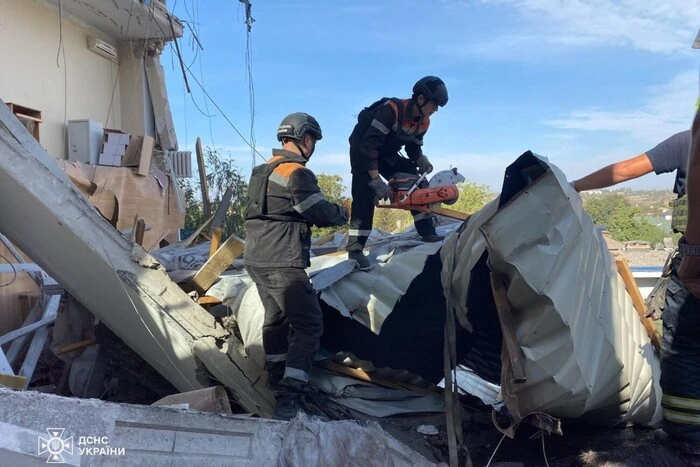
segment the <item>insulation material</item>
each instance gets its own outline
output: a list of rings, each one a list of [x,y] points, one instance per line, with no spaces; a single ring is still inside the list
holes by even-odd
[[[179,229],[184,227],[185,213],[179,211],[177,197],[181,195],[171,179],[154,166],[151,174],[145,177],[137,175],[134,170],[127,168],[89,165],[74,161],[56,160],[59,165],[74,184],[100,212],[108,220],[115,219],[117,230],[133,229],[135,215],[145,220],[147,230],[144,235],[143,246],[150,249],[163,236],[170,244],[179,241]]]
[[[584,417],[596,423],[613,424],[621,421],[652,425],[660,421],[659,362],[602,238],[588,215],[583,211],[581,198],[567,185],[565,176],[557,169],[531,153],[526,153],[509,168],[501,197],[504,203],[497,212],[495,202],[470,219],[459,239],[454,239],[442,249],[443,261],[454,261],[453,287],[457,312],[465,322],[469,313],[464,298],[466,285],[475,280],[471,268],[486,249],[490,268],[506,279],[508,297],[511,304],[517,341],[525,359],[527,383],[513,384],[508,359],[504,352],[501,376],[504,402],[516,421],[533,412],[542,412],[559,417]]]

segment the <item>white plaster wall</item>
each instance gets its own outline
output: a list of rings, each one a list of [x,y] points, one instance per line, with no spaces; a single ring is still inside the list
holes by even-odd
[[[66,65],[64,69],[62,56],[59,57],[60,69],[55,62],[59,43],[59,21],[58,14],[31,0],[0,0],[0,98],[6,101],[41,110],[44,122],[41,126],[41,145],[54,157],[65,157],[65,121],[73,119],[95,119],[110,128],[121,128],[121,112],[118,65],[88,50],[87,45],[88,32],[64,18],[63,25],[63,42],[65,49]],[[106,123],[115,81],[117,81],[113,104]]]

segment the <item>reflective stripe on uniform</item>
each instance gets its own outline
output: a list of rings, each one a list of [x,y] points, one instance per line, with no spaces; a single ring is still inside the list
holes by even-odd
[[[368,236],[371,234],[371,230],[365,230],[349,229],[348,231],[348,235],[351,236]]]
[[[376,119],[372,119],[371,126],[379,130],[382,134],[386,135],[389,134],[390,130],[381,122]]]
[[[271,362],[282,362],[286,361],[287,356],[286,352],[285,354],[270,354],[266,355],[266,361]]]
[[[700,400],[696,399],[674,396],[663,394],[662,397],[662,404],[664,407],[673,408],[687,409],[691,410],[700,411]]]
[[[700,425],[700,414],[694,413],[682,412],[664,408],[662,410],[664,420],[671,421],[671,422],[685,424],[696,425]]]
[[[281,175],[274,172],[269,176],[269,181],[273,182],[274,183],[283,187],[286,187],[289,181],[289,179],[284,177]]]
[[[284,375],[285,378],[290,378],[304,382],[308,382],[308,375],[305,371],[298,369],[290,367],[286,367]]]
[[[425,219],[429,219],[435,217],[430,213],[421,212],[414,215],[413,216],[414,221],[419,221]]]
[[[307,198],[303,201],[298,204],[293,206],[293,209],[300,214],[302,214],[307,210],[317,203],[324,200],[324,196],[320,193],[314,193]]]

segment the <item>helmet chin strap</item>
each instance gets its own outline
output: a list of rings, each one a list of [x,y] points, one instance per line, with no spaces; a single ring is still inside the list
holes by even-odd
[[[305,151],[302,148],[300,144],[295,140],[293,142],[299,151],[303,158],[308,160],[308,156],[307,158]]]

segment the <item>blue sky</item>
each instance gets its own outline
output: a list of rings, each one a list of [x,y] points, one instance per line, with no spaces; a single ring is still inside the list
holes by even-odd
[[[699,90],[700,50],[690,49],[700,26],[700,3],[686,0],[651,1],[647,0],[359,0],[352,2],[325,0],[252,0],[252,69],[255,94],[255,138],[257,150],[267,158],[276,143],[275,132],[281,118],[294,111],[305,111],[317,117],[325,134],[308,166],[315,171],[342,175],[349,187],[348,138],[359,110],[381,97],[409,97],[412,84],[427,73],[442,77],[448,86],[451,101],[434,116],[423,149],[438,170],[455,166],[468,179],[500,190],[504,169],[524,151],[531,150],[547,157],[573,179],[614,161],[640,154],[675,132],[689,128]],[[236,127],[250,140],[249,96],[245,57],[246,33],[242,4],[237,0],[169,0],[169,7],[195,30],[204,50],[197,50],[188,27],[180,43],[185,62]],[[191,149],[197,136],[206,144],[231,155],[247,175],[252,167],[251,151],[191,79],[192,94],[187,96],[173,47],[168,47],[160,58],[166,70],[169,97],[181,149]],[[634,188],[672,188],[672,177],[651,175],[625,185]]]

